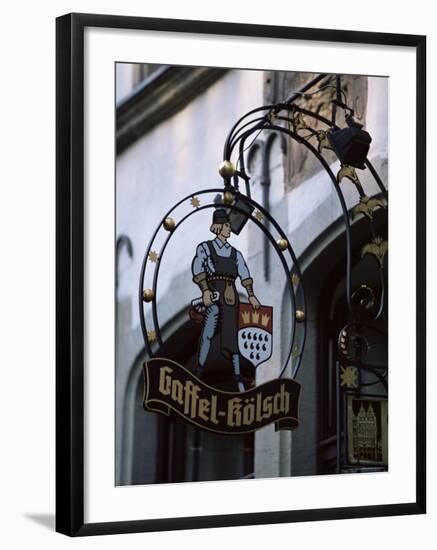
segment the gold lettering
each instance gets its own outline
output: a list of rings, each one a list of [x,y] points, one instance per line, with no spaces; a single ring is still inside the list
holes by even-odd
[[[180,407],[180,411],[188,418],[192,419],[199,418],[204,422],[216,425],[220,425],[219,416],[224,413],[219,412],[219,400],[217,394],[209,392],[202,386],[195,385],[192,380],[182,381],[177,377],[173,378],[173,369],[166,365],[159,368],[159,379],[158,390],[162,395],[167,396]],[[268,419],[272,416],[286,415],[290,412],[292,395],[287,390],[286,384],[280,384],[277,394],[264,397],[262,391],[257,392],[251,397],[240,398],[236,397],[227,400],[226,418],[229,428],[238,428],[242,426],[251,426],[256,423],[262,424],[264,419]]]
[[[206,421],[209,421],[209,415],[207,414],[210,410],[210,402],[206,399],[200,399],[199,404],[198,416],[202,419]]]
[[[196,415],[197,405],[199,398],[198,394],[200,390],[200,389],[197,385],[193,385],[189,388],[186,387],[185,399],[191,402],[190,413],[190,417],[194,419]]]
[[[248,425],[252,424],[255,418],[255,407],[253,403],[249,402],[243,408],[243,424]]]
[[[289,392],[285,390],[285,386],[283,383],[280,388],[281,402],[281,411],[285,414],[289,413],[290,407],[290,396]]]
[[[262,409],[262,395],[260,391],[256,396],[256,420],[257,422],[261,422],[263,418]]]
[[[276,393],[274,397],[273,398],[273,411],[275,415],[280,413],[281,412],[280,407],[280,397],[281,399],[280,393]]]
[[[269,396],[265,398],[263,402],[263,412],[265,413],[264,416],[265,418],[269,418],[272,414],[272,396]]]
[[[174,370],[167,366],[160,368],[159,387],[159,391],[164,395],[170,395],[171,391],[171,377],[168,375]]]
[[[188,380],[185,385],[185,389],[184,408],[184,415],[188,415],[189,414],[190,406],[189,393],[192,389],[194,385],[192,381]]]
[[[192,380],[188,380],[185,384],[184,389],[184,395],[183,399],[184,411],[184,415],[193,418],[196,416],[198,399],[199,399],[198,394],[200,390],[198,386],[193,384]]]
[[[171,398],[177,402],[178,404],[183,405],[184,403],[183,395],[184,387],[180,381],[178,380],[173,380],[172,383],[172,389]]]
[[[241,426],[241,398],[233,398],[228,401],[227,414],[227,424],[232,427],[238,426],[237,427]]]
[[[210,421],[214,423],[214,424],[218,424],[219,422],[217,418],[217,396],[216,394],[212,394],[211,399],[211,408]]]

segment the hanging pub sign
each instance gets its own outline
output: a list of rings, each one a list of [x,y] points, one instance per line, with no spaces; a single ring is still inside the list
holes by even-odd
[[[263,304],[267,297],[259,295],[246,256],[232,244],[232,234],[238,235],[251,220],[267,235],[280,258],[293,298],[292,303],[296,310],[292,270],[298,270],[296,259],[287,240],[279,227],[265,210],[248,196],[241,194],[238,188],[225,183],[225,189],[206,190],[190,196],[176,205],[172,210],[180,210],[185,202],[192,208],[178,223],[168,212],[152,239],[144,259],[140,285],[140,315],[149,358],[144,364],[144,409],[167,416],[176,415],[200,429],[223,434],[238,435],[255,431],[272,423],[276,429],[295,429],[298,425],[298,412],[301,387],[297,381],[284,375],[292,354],[291,346],[284,366],[278,376],[268,376],[269,366],[274,347],[274,306]],[[168,242],[187,218],[204,209],[210,212],[209,238],[203,239],[193,247],[193,257],[189,258],[194,295],[187,305],[186,314],[190,320],[194,339],[194,359],[187,366],[166,343],[159,328],[156,300],[156,289],[159,283],[159,265]],[[154,266],[153,287],[144,289],[144,278],[149,263]],[[168,231],[160,254],[153,249],[159,231]],[[280,236],[275,240],[262,222],[267,217]],[[224,162],[220,171],[223,176],[235,171],[231,162]],[[201,204],[199,195],[215,195],[211,204]],[[297,312],[292,317],[292,335],[295,335],[295,319],[304,317],[303,312]],[[260,377],[263,382],[256,384],[258,368],[266,370],[267,374]],[[291,268],[284,257],[284,252],[288,252]],[[152,330],[147,327],[149,321],[155,325]],[[151,310],[147,318],[147,304]]]
[[[275,380],[241,393],[221,391],[205,384],[180,364],[160,358],[154,358],[144,364],[145,378],[145,389],[144,406],[147,410],[168,415],[173,411],[189,422],[201,428],[214,432],[226,434],[244,434],[255,430],[274,422],[277,429],[292,429],[297,426],[298,402],[301,385],[291,379]]]

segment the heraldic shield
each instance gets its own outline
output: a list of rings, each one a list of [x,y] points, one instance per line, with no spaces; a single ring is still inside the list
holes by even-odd
[[[273,337],[272,333],[273,325],[273,308],[270,306],[261,306],[255,310],[251,304],[240,303],[239,308],[239,317],[238,344],[240,354],[256,367],[270,358],[272,354],[272,341]]]

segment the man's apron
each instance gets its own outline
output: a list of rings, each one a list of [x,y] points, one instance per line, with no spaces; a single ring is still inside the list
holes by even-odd
[[[214,266],[215,272],[207,277],[208,286],[211,291],[218,291],[220,294],[219,299],[216,303],[219,307],[219,316],[218,327],[220,338],[220,347],[223,354],[228,358],[235,354],[238,354],[238,322],[239,300],[235,285],[235,281],[238,275],[236,256],[236,249],[232,248],[230,256],[226,257],[219,256],[216,251],[212,241],[208,241],[207,245],[209,249],[212,262]]]

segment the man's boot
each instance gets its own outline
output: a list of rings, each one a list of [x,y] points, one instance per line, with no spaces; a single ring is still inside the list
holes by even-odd
[[[237,384],[238,390],[241,393],[245,392],[245,387],[243,377],[241,376],[240,369],[240,359],[238,354],[234,354],[232,357],[232,361],[234,376],[234,380]]]

